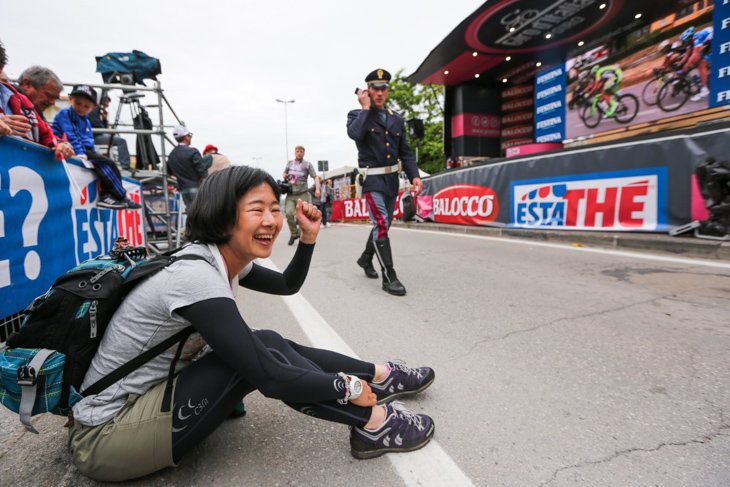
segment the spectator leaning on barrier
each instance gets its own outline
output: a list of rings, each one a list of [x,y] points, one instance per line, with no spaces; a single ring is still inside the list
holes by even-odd
[[[70,145],[65,143],[59,143],[49,125],[43,120],[39,116],[30,100],[8,83],[0,82],[0,116],[4,126],[9,128],[13,131],[9,134],[6,128],[0,127],[0,134],[19,136],[53,149],[56,159],[72,157],[74,153]],[[2,73],[7,60],[7,56],[2,44],[0,42],[0,73]]]
[[[184,125],[179,125],[173,129],[173,135],[178,144],[171,152],[167,161],[167,167],[169,174],[173,175],[177,178],[178,188],[182,196],[186,207],[190,207],[195,199],[200,185],[208,175],[208,171],[204,165],[200,152],[196,149],[190,146],[193,134]]]
[[[95,152],[94,141],[90,123],[87,116],[96,105],[97,96],[95,90],[87,85],[80,85],[74,87],[70,95],[71,107],[62,109],[56,116],[53,123],[53,132],[60,138],[65,137],[72,145],[77,157],[89,161],[87,166],[94,170],[100,181],[101,193],[97,206],[104,208],[119,209],[138,209],[142,207],[129,199],[122,183],[122,176],[115,162],[108,158]]]
[[[43,112],[48,108],[55,105],[55,103],[60,97],[61,92],[63,89],[63,84],[53,71],[47,68],[39,66],[32,66],[24,71],[20,76],[18,82],[19,89],[33,104],[35,109],[42,120],[46,121]]]
[[[210,144],[205,147],[203,154],[203,163],[208,170],[208,175],[226,168],[230,167],[231,163],[228,157],[218,152],[218,148]]]
[[[94,134],[94,140],[95,144],[104,145],[109,145],[117,147],[119,162],[122,168],[128,170],[131,168],[131,158],[126,140],[117,134],[103,133],[105,134]],[[104,95],[99,105],[94,108],[88,115],[92,128],[101,128],[105,129],[109,128],[107,116],[107,109],[110,101],[108,96]]]

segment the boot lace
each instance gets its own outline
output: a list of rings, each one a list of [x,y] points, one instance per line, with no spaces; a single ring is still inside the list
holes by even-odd
[[[423,379],[423,370],[419,368],[410,367],[406,365],[404,361],[397,359],[390,362],[392,368],[404,372],[409,375],[415,375],[419,379]]]
[[[403,403],[399,401],[393,401],[391,404],[397,416],[405,420],[410,424],[413,425],[420,431],[424,430],[424,426],[422,423],[422,418],[418,415],[407,409]]]

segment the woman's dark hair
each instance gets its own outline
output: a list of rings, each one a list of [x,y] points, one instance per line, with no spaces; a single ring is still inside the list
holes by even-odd
[[[203,182],[193,203],[188,209],[188,214],[185,226],[185,240],[190,242],[195,241],[202,243],[224,244],[232,238],[231,231],[236,223],[238,216],[238,202],[247,192],[264,183],[270,186],[276,198],[280,199],[281,194],[277,183],[270,174],[262,170],[245,166],[232,166],[223,170],[215,172]]]

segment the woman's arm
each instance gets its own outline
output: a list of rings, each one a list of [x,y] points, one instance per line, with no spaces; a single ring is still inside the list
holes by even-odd
[[[286,270],[282,273],[271,270],[254,263],[251,270],[246,276],[239,280],[240,285],[249,289],[260,292],[277,295],[292,295],[298,292],[306,279],[314,248],[314,244],[307,244],[300,242],[294,255]]]

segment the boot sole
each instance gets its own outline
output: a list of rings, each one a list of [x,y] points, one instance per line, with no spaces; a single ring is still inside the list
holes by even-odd
[[[384,284],[382,287],[382,289],[391,295],[400,296],[404,296],[406,295],[406,291],[400,292],[396,291],[392,291],[388,289]]]
[[[435,425],[432,424],[430,433],[422,443],[406,448],[381,448],[370,450],[362,449],[364,450],[358,450],[353,447],[356,445],[361,445],[366,448],[370,446],[357,438],[351,438],[351,455],[357,459],[370,459],[379,457],[387,453],[403,453],[415,451],[420,449],[427,445],[433,437],[435,430]]]

